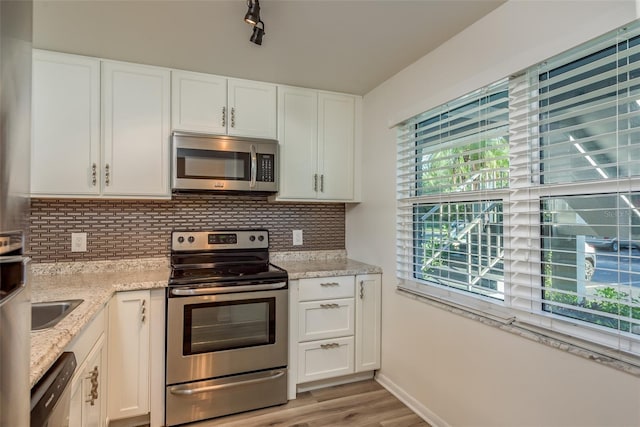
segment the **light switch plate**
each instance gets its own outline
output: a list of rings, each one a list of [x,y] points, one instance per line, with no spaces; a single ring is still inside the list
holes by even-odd
[[[71,233],[71,252],[87,252],[87,233],[83,232],[84,233]]]
[[[301,230],[293,230],[293,245],[297,246],[298,245],[303,245],[303,231]]]

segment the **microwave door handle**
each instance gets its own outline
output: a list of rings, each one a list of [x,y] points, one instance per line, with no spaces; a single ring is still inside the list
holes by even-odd
[[[257,174],[257,159],[256,146],[252,144],[250,147],[251,163],[251,175],[250,188],[255,188],[256,186]]]

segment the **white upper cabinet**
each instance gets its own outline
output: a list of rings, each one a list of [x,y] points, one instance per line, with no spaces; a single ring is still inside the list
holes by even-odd
[[[170,72],[163,68],[117,62],[106,61],[102,63],[102,82],[104,174],[103,193],[109,195],[169,196],[170,88]]]
[[[318,198],[330,200],[350,200],[354,198],[354,180],[355,122],[355,97],[346,95],[325,93],[321,92],[318,97],[318,169],[320,180]]]
[[[305,199],[316,199],[317,192],[314,188],[317,178],[317,165],[318,139],[317,122],[318,100],[317,91],[290,87],[280,87],[278,97],[278,107],[280,147],[279,153],[280,159],[280,185],[278,198]]]
[[[276,102],[276,86],[272,84],[245,80],[233,79],[207,74],[175,70],[172,73],[172,126],[173,130],[275,139],[277,135]]]
[[[357,201],[355,179],[357,171],[356,165],[356,133],[358,98],[354,96],[292,87],[280,87],[278,94],[278,130],[280,146],[280,190],[275,200],[340,201]]]
[[[102,197],[125,198],[169,198],[170,88],[170,71],[164,68],[101,60],[79,56],[35,50],[33,65],[33,129],[31,162],[31,195],[37,197]]]
[[[99,170],[100,164],[100,61],[93,58],[34,50],[33,57],[33,107],[31,165],[31,191],[33,196],[48,195],[93,196],[100,194]]]
[[[183,71],[172,70],[172,130],[192,131],[205,133],[226,134],[227,94],[227,79],[219,76]]]
[[[229,79],[228,84],[228,106],[230,110],[228,124],[228,134],[233,135],[277,139],[277,118],[276,114],[277,94],[275,85],[259,82],[245,80]]]

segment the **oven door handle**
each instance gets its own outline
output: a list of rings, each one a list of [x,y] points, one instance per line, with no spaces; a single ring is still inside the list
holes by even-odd
[[[187,388],[190,386],[174,386],[169,388],[169,393],[176,395],[184,395],[188,396],[212,391],[253,384],[274,380],[283,376],[285,372],[283,371],[279,371],[276,373],[271,373],[271,375],[264,377],[241,381],[207,386],[195,388]]]
[[[279,283],[250,285],[218,287],[186,287],[172,288],[170,291],[171,295],[176,296],[193,296],[210,295],[230,293],[250,291],[277,290],[276,289],[286,288],[287,282],[277,282]]]

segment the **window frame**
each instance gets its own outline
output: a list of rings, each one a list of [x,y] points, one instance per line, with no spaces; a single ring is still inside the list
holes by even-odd
[[[540,64],[509,78],[509,163],[510,181],[509,188],[499,190],[448,194],[436,194],[411,198],[402,197],[399,184],[397,190],[397,225],[396,229],[398,289],[422,296],[470,312],[547,336],[557,336],[566,342],[578,341],[602,352],[601,345],[624,358],[624,353],[635,357],[640,356],[640,336],[588,322],[545,311],[542,290],[542,264],[541,199],[551,196],[571,196],[585,194],[623,194],[640,191],[640,176],[625,177],[600,181],[586,181],[540,184],[540,134],[538,126],[539,105],[532,105],[532,99],[537,98],[538,85],[531,79],[538,79]],[[457,289],[410,279],[401,273],[402,256],[413,257],[413,253],[403,246],[403,242],[413,230],[413,226],[404,227],[399,215],[411,203],[463,202],[476,202],[485,199],[501,199],[503,204],[504,272],[504,301]],[[585,57],[593,50],[608,43],[617,43],[621,34],[628,39],[640,33],[640,20],[632,25],[606,34],[556,57],[551,60],[569,61]],[[456,103],[472,94],[468,94],[451,102]],[[397,170],[402,167],[398,156]],[[528,218],[515,220],[520,215]],[[542,292],[536,298],[535,292]]]

